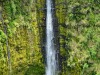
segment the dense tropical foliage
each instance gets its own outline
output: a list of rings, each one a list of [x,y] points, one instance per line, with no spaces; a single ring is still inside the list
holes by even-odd
[[[42,43],[45,35],[45,12],[46,14],[45,7],[45,0],[0,0],[0,75],[44,75],[45,73],[45,65],[44,56],[42,48],[45,44]],[[59,35],[60,51],[60,64],[59,75],[100,75],[100,0],[54,0],[55,4],[55,13],[58,24]]]

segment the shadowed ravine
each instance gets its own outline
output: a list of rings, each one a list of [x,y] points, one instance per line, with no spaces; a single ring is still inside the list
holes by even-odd
[[[57,67],[56,63],[56,59],[55,56],[56,58],[56,53],[53,39],[54,39],[53,25],[52,20],[52,1],[51,0],[47,0],[46,4],[47,6],[47,11],[46,24],[46,36],[47,34],[46,41],[46,52],[47,56],[46,54],[47,58],[47,64],[46,71],[46,75],[57,75],[56,72],[56,65]]]

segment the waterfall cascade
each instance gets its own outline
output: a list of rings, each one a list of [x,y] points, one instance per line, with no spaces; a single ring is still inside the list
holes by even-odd
[[[46,39],[46,51],[47,61],[46,59],[47,63],[46,70],[46,75],[57,75],[56,70],[56,65],[57,67],[56,62],[56,53],[54,43],[54,39],[53,41],[54,37],[53,27],[52,16],[52,1],[51,0],[47,0],[46,3],[47,9],[46,22],[46,36],[47,34]]]

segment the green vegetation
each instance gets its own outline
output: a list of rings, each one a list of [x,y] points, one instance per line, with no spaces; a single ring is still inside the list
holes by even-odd
[[[60,10],[58,9],[56,13],[59,21],[58,21],[60,25],[59,27],[60,29],[60,44],[61,50],[60,48],[60,53],[63,58],[62,59],[62,67],[63,75],[99,75],[100,73],[100,55],[100,48],[99,50],[100,44],[100,11],[100,5],[97,3],[100,3],[100,1],[98,0],[94,1],[96,0],[66,0],[66,4],[64,4],[62,0],[58,0],[57,2],[56,0],[56,4],[63,3],[57,6],[56,7],[56,8],[60,8]],[[66,18],[65,16],[66,14]]]
[[[36,8],[36,4],[34,0],[6,0],[2,3],[0,5],[2,4],[2,6],[0,6],[2,9],[2,20],[0,20],[1,24],[0,22],[0,75],[28,75],[33,73],[35,75],[43,75],[44,71],[44,65],[41,61],[42,57],[39,45],[40,43],[39,30],[37,22],[37,13]],[[10,54],[10,58],[8,55],[8,46],[9,48]],[[9,60],[11,63],[11,65],[9,65]],[[8,43],[8,44],[6,43],[7,41]]]
[[[45,11],[40,10],[45,7],[45,0],[0,0],[0,75],[44,75],[45,73],[45,66],[43,62],[43,57],[41,51],[41,43],[44,38],[41,36],[45,36],[44,31],[45,33],[45,24],[45,20],[42,19],[45,18]],[[100,75],[100,0],[55,0],[55,11],[59,26],[60,45],[60,49],[61,63],[62,67],[60,75]]]

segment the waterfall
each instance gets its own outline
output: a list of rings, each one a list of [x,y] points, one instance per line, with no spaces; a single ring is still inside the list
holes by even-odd
[[[47,0],[46,3],[47,9],[46,22],[46,55],[47,61],[46,59],[47,63],[46,70],[46,75],[57,75],[56,72],[56,53],[54,43],[54,35],[53,28],[52,15],[52,1],[51,0]]]

